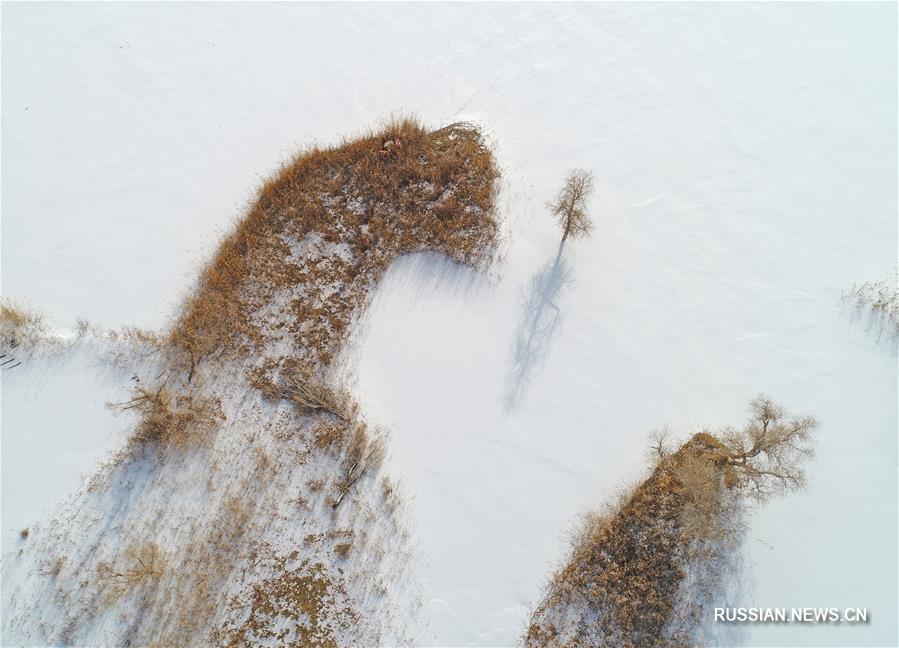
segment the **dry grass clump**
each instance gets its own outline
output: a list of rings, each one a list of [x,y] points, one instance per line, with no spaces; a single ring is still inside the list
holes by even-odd
[[[336,509],[341,503],[355,484],[367,474],[377,470],[382,464],[386,454],[386,440],[383,433],[378,432],[371,434],[364,424],[358,423],[352,431],[341,466],[341,478],[338,484],[338,494],[332,504],[332,508]]]
[[[684,639],[666,634],[694,546],[720,544],[737,531],[737,522],[729,512],[733,494],[763,501],[773,494],[803,485],[803,475],[799,461],[811,455],[810,436],[818,423],[811,417],[788,417],[781,408],[762,395],[750,403],[750,422],[740,431],[726,427],[718,436],[707,432],[696,434],[675,452],[668,451],[662,438],[655,443],[656,464],[650,476],[623,499],[622,506],[606,515],[589,515],[577,536],[568,562],[551,578],[546,595],[532,617],[525,639],[527,646],[586,646],[590,645],[647,646],[677,645]]]
[[[328,412],[344,422],[349,422],[355,408],[347,391],[326,386],[321,383],[310,381],[295,376],[287,379],[281,387],[279,395],[282,399],[289,400],[302,409],[313,412]]]
[[[54,558],[46,558],[41,564],[39,571],[41,575],[55,578],[59,575],[67,560],[65,556],[57,556]]]
[[[334,549],[335,554],[342,559],[346,559],[348,557],[349,553],[352,548],[352,542],[346,542],[342,543],[335,544]]]
[[[0,337],[5,345],[15,347],[23,343],[30,345],[38,341],[47,334],[47,327],[43,316],[32,309],[3,298],[0,302]]]
[[[111,602],[127,594],[134,592],[139,588],[144,592],[149,592],[157,585],[165,571],[166,563],[159,548],[153,543],[132,544],[124,552],[124,558],[120,565],[114,565],[107,562],[100,562],[96,567],[97,576]]]
[[[187,301],[170,337],[191,378],[199,361],[224,351],[243,352],[262,349],[267,341],[289,339],[297,352],[313,370],[329,364],[342,343],[353,314],[366,303],[369,289],[398,254],[421,250],[440,250],[459,262],[478,265],[487,261],[497,237],[497,225],[492,215],[496,169],[476,127],[457,123],[430,133],[414,120],[405,119],[389,123],[384,129],[329,149],[312,148],[290,162],[259,190],[259,197],[203,270],[196,293]],[[270,311],[275,303],[281,304],[277,313]]]
[[[157,348],[162,348],[165,343],[165,336],[159,332],[137,327],[124,327],[120,333],[113,332],[114,335],[119,336],[136,346],[143,346]]]
[[[160,450],[170,447],[183,448],[193,445],[206,438],[224,419],[219,398],[199,396],[187,390],[174,395],[164,384],[153,390],[138,383],[134,389],[132,398],[128,402],[110,405],[115,409],[122,411],[135,410],[142,415],[131,441],[136,447],[151,443]]]
[[[879,334],[886,334],[892,339],[899,338],[899,270],[895,270],[889,278],[876,281],[870,281],[854,286],[842,296],[843,303],[850,305],[858,311],[867,311],[871,316],[873,321],[879,328]]]

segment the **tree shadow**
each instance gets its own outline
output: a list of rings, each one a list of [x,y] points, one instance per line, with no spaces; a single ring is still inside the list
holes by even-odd
[[[556,303],[564,286],[572,282],[570,267],[562,256],[564,242],[559,245],[555,259],[546,264],[543,269],[532,277],[528,289],[523,293],[519,323],[512,347],[512,361],[508,376],[504,402],[507,410],[514,408],[521,400],[534,376],[544,364],[562,320],[562,312]]]

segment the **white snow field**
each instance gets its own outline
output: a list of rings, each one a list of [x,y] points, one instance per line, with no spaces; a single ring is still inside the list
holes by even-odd
[[[807,490],[770,503],[753,514],[744,552],[744,575],[731,606],[868,608],[868,624],[754,624],[730,633],[741,646],[896,646],[897,636],[897,350],[838,304],[851,283],[880,278],[897,264],[897,9],[893,3],[492,5],[228,4],[2,4],[2,295],[27,301],[64,329],[82,315],[104,326],[163,327],[215,243],[277,163],[311,141],[329,142],[404,109],[434,126],[461,119],[475,120],[490,134],[504,175],[500,206],[507,230],[505,256],[489,276],[461,269],[432,254],[403,258],[391,268],[346,360],[369,416],[392,430],[390,469],[410,496],[417,546],[424,557],[424,645],[514,645],[545,580],[565,552],[567,531],[581,510],[610,500],[619,486],[644,476],[646,435],[665,424],[683,436],[705,425],[741,424],[746,403],[761,390],[792,411],[816,414],[822,423]],[[15,549],[18,529],[43,519],[92,470],[128,425],[103,407],[126,387],[128,376],[95,371],[87,350],[58,374],[35,361],[2,373],[2,552]],[[558,247],[559,234],[544,208],[570,167],[591,168],[598,176],[593,237]]]

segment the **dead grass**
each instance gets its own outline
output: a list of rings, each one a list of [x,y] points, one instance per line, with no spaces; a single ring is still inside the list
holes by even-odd
[[[135,448],[150,444],[160,450],[171,447],[184,448],[202,443],[208,436],[224,419],[219,401],[215,398],[198,396],[188,390],[175,394],[163,384],[152,390],[138,383],[134,389],[132,398],[124,403],[109,405],[114,409],[120,411],[135,410],[142,415],[131,441]]]
[[[598,641],[617,646],[644,646],[665,645],[663,633],[671,616],[674,600],[684,574],[679,559],[685,540],[681,522],[687,503],[687,494],[674,472],[684,463],[705,452],[706,438],[693,439],[664,465],[659,465],[648,479],[638,486],[615,515],[589,517],[585,521],[567,564],[553,576],[547,595],[532,617],[525,641],[528,646],[562,645],[567,646],[589,646]],[[574,630],[555,620],[564,617],[565,609],[585,609],[596,612],[594,621],[578,623]]]
[[[38,341],[47,334],[47,327],[43,316],[29,307],[4,299],[0,303],[0,335],[4,344],[15,347],[21,344],[32,345]]]
[[[310,374],[331,363],[345,338],[351,318],[367,301],[369,290],[398,254],[421,250],[440,250],[462,263],[477,265],[487,262],[497,238],[497,225],[492,213],[497,170],[475,127],[458,123],[430,133],[412,119],[392,121],[377,133],[368,134],[330,149],[312,148],[288,163],[259,190],[258,199],[222,243],[212,260],[203,269],[197,291],[187,302],[169,337],[190,377],[202,360],[224,353],[259,351],[272,339],[284,335],[295,341]],[[280,293],[293,295],[278,323],[269,316],[259,317]]]
[[[268,371],[275,363],[269,363],[265,366],[257,366],[248,372],[250,383],[269,400],[287,400],[294,404],[302,415],[322,413],[332,414],[341,423],[350,423],[358,414],[358,407],[347,390],[343,388],[326,385],[314,376],[305,372],[294,362],[288,359],[283,361],[280,374],[276,382],[269,377]]]
[[[364,424],[358,423],[352,430],[342,463],[342,474],[337,489],[337,494],[332,504],[332,508],[337,509],[355,484],[368,474],[377,470],[383,462],[386,452],[386,442],[384,434],[380,432],[370,433]]]
[[[801,459],[810,456],[809,433],[818,425],[813,417],[788,417],[783,410],[761,395],[750,404],[750,421],[742,431],[724,428],[719,437],[708,432],[697,433],[673,453],[666,449],[663,438],[654,443],[655,465],[650,477],[622,496],[620,503],[603,514],[589,514],[574,537],[572,552],[565,565],[552,576],[543,600],[533,614],[525,638],[526,646],[675,646],[689,641],[689,637],[671,636],[667,631],[674,615],[679,590],[689,564],[696,556],[696,547],[706,547],[707,554],[717,551],[716,547],[730,547],[740,530],[738,519],[731,513],[735,495],[765,501],[771,494],[802,485]],[[695,619],[697,615],[688,611],[680,616]]]
[[[349,606],[342,588],[330,575],[322,564],[301,559],[297,551],[290,556],[265,560],[273,563],[272,568],[278,576],[255,583],[248,601],[249,613],[240,625],[227,625],[218,630],[214,638],[219,645],[236,646],[260,645],[273,642],[278,645],[302,647],[313,646],[335,648],[339,645],[333,631],[338,628],[351,628],[356,620],[355,614]],[[231,601],[231,607],[243,607],[245,603],[237,599]]]
[[[847,292],[842,295],[842,302],[849,305],[859,312],[867,312],[871,319],[871,323],[877,330],[878,336],[886,336],[887,339],[895,342],[899,335],[899,280],[897,276],[899,269],[894,269],[890,277],[875,281],[870,281],[855,285]]]
[[[66,562],[66,556],[58,556],[54,558],[48,558],[42,562],[39,571],[41,575],[55,578],[59,575]]]
[[[112,564],[105,562],[100,562],[95,571],[110,605],[123,596],[140,591],[146,593],[156,587],[165,572],[166,562],[159,548],[153,543],[131,544],[124,552],[122,559],[118,564]]]

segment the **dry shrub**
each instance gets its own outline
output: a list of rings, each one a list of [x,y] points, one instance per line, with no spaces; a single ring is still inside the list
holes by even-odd
[[[381,480],[381,492],[384,503],[388,511],[395,511],[401,505],[401,496],[398,484],[388,476],[385,475]]]
[[[329,387],[310,378],[299,375],[291,375],[284,379],[277,393],[279,398],[291,401],[301,410],[308,413],[326,412],[331,414],[343,422],[349,422],[356,412],[356,407],[346,389]]]
[[[121,411],[135,410],[142,415],[131,442],[139,446],[151,444],[161,450],[170,447],[185,448],[205,441],[213,429],[224,420],[220,402],[217,398],[199,396],[187,391],[175,395],[163,384],[154,390],[149,389],[138,383],[134,389],[132,398],[128,402],[110,405],[115,409]]]
[[[47,335],[47,327],[43,316],[29,307],[4,299],[0,303],[0,335],[4,344],[14,347],[20,344],[32,345]]]
[[[722,516],[724,503],[724,481],[721,469],[706,456],[689,454],[683,457],[681,461],[672,466],[675,478],[679,481],[685,499],[680,515],[680,522],[682,533],[689,538],[711,539],[719,537],[728,530],[722,524]]]
[[[853,286],[850,290],[842,295],[842,303],[851,305],[858,311],[867,311],[878,326],[881,334],[885,333],[892,339],[899,337],[899,268],[892,272],[890,277],[876,281],[869,281]]]
[[[58,556],[54,558],[49,558],[42,562],[39,571],[41,575],[52,577],[57,577],[66,563],[66,556]]]
[[[250,369],[247,373],[250,384],[260,391],[265,398],[275,401],[286,400],[294,404],[299,412],[304,415],[324,413],[329,414],[338,419],[338,423],[350,423],[358,413],[358,406],[347,389],[337,386],[331,386],[305,370],[295,359],[284,359],[275,379],[269,375],[276,363],[268,362]]]
[[[261,448],[255,447],[253,448],[254,456],[254,464],[252,474],[255,479],[263,479],[270,476],[275,465],[269,455]]]
[[[342,422],[336,423],[321,422],[314,426],[312,431],[313,439],[313,446],[320,451],[325,451],[340,452],[344,446],[349,432],[348,426]]]
[[[378,469],[384,460],[386,453],[386,440],[384,434],[378,430],[372,435],[364,424],[358,423],[352,431],[350,438],[342,463],[342,475],[338,487],[338,493],[331,507],[336,509],[354,485],[367,474]]]
[[[100,326],[96,325],[84,318],[78,318],[76,321],[76,335],[79,337],[96,336],[100,336],[103,334],[103,330]]]
[[[254,501],[248,490],[242,493],[232,492],[224,497],[220,514],[214,525],[216,532],[212,538],[212,543],[219,552],[230,552],[234,546],[245,534],[252,518]]]
[[[162,348],[165,343],[165,336],[157,331],[153,331],[136,327],[125,327],[122,331],[122,337],[127,341],[138,346],[147,346],[157,348]]]
[[[335,555],[342,559],[346,559],[353,546],[354,532],[351,530],[334,529],[327,534],[327,539],[331,541]]]
[[[152,543],[130,544],[123,554],[123,559],[119,565],[114,565],[107,562],[100,562],[97,566],[97,576],[106,594],[112,603],[127,594],[139,591],[146,593],[155,588],[165,571],[166,561],[156,544]]]

